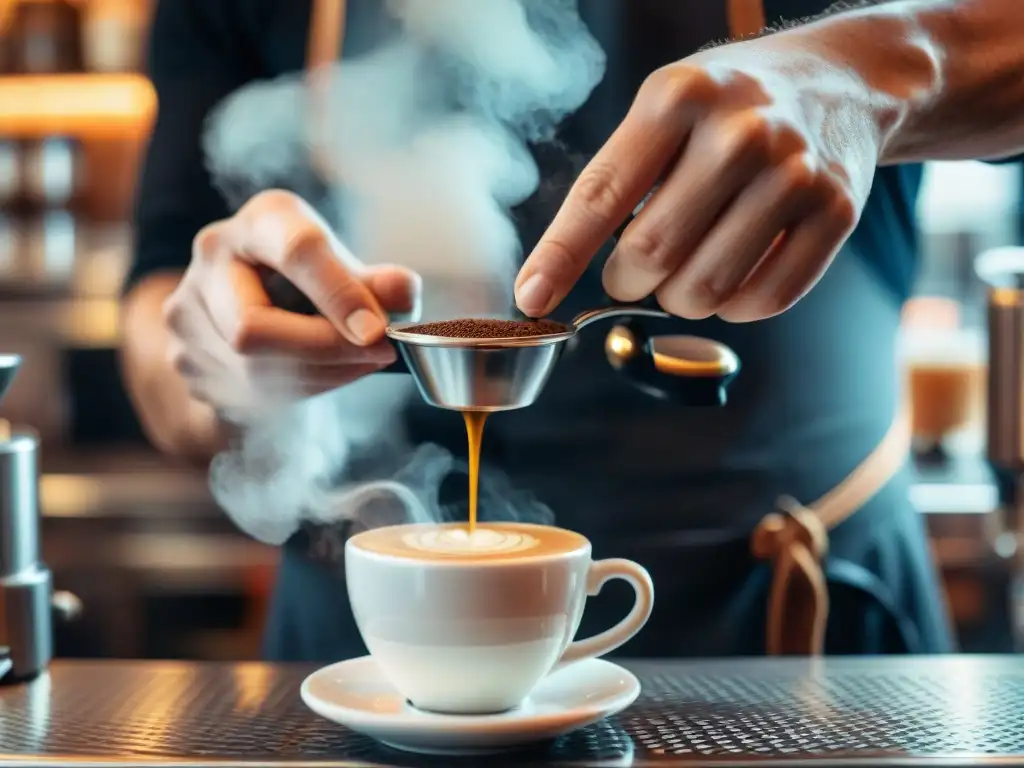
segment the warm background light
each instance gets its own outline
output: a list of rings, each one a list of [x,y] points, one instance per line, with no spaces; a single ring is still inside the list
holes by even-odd
[[[82,138],[128,138],[146,133],[156,107],[156,96],[148,79],[138,74],[64,74],[0,77],[0,137],[43,138],[54,134]]]

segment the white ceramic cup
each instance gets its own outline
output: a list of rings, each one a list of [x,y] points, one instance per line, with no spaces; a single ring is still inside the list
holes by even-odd
[[[373,531],[353,536],[346,544],[345,558],[347,586],[354,617],[368,649],[390,683],[417,708],[440,713],[481,714],[502,712],[519,706],[541,679],[561,665],[606,654],[628,641],[645,625],[653,609],[653,582],[643,566],[624,559],[591,560],[591,544],[580,535],[578,547],[560,551],[495,558],[477,554],[444,560],[375,553],[360,545]],[[587,596],[597,594],[607,580],[621,577],[632,585],[637,598],[628,615],[612,628],[581,641],[571,642],[580,624]],[[516,525],[521,529],[535,528],[542,538],[545,526]]]

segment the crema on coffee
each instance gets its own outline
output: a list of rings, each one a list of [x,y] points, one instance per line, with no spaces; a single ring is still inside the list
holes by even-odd
[[[351,539],[351,545],[372,553],[418,560],[478,559],[495,560],[542,556],[575,551],[589,546],[587,540],[581,535],[556,527],[514,523],[481,523],[471,532],[465,523],[441,525],[406,525],[385,527],[360,533]]]

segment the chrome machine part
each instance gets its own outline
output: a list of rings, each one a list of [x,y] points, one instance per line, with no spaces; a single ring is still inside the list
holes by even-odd
[[[0,656],[9,668],[0,675],[0,682],[15,682],[33,678],[46,669],[52,658],[53,634],[52,575],[40,558],[40,524],[38,482],[38,441],[34,435],[13,432],[4,421],[0,435],[0,648],[4,649]],[[0,358],[0,398],[7,391],[20,366],[20,357],[3,354]]]

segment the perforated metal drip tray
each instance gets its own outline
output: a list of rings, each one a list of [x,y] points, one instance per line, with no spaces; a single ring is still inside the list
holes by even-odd
[[[57,663],[46,676],[24,687],[0,687],[0,764],[216,766],[447,766],[484,763],[490,768],[520,765],[612,766],[959,765],[973,764],[1024,765],[1024,661],[1002,656],[808,662],[769,660],[626,664],[640,676],[645,690],[636,704],[622,715],[535,750],[505,756],[471,759],[431,758],[395,752],[315,716],[301,703],[297,689],[310,668],[257,665],[202,665],[167,663]]]

